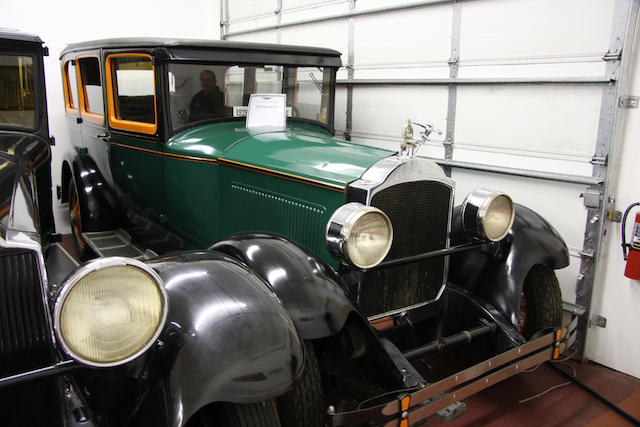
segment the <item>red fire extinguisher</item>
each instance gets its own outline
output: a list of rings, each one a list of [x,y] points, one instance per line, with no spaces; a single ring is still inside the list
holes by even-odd
[[[627,262],[624,275],[631,279],[640,280],[640,211],[636,214],[632,237],[630,243],[626,243],[626,220],[629,213],[632,208],[640,205],[640,201],[630,205],[625,211],[622,222],[622,245],[624,258]]]

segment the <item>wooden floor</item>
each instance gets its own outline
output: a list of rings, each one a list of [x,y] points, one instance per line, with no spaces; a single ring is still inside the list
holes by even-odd
[[[467,426],[629,426],[634,424],[624,419],[595,397],[573,383],[553,390],[538,398],[522,403],[518,402],[540,393],[552,387],[570,381],[549,366],[542,364],[535,371],[520,374],[502,382],[466,400],[467,412],[458,419],[446,423],[436,418],[429,425]],[[640,420],[640,380],[594,363],[579,363],[570,361],[555,364],[572,375],[575,368],[576,378],[636,418]]]
[[[590,426],[630,426],[635,425],[624,419],[595,397],[580,387],[572,383],[553,390],[536,399],[521,403],[518,402],[538,394],[550,388],[569,381],[566,377],[559,374],[550,366],[543,364],[534,371],[519,374],[465,400],[467,411],[456,420],[444,422],[437,417],[430,418],[425,425],[445,425],[449,427],[468,426]],[[640,380],[594,363],[582,363],[568,361],[555,364],[572,375],[575,370],[576,378],[640,421]],[[62,245],[74,256],[78,257],[70,235],[64,235]]]

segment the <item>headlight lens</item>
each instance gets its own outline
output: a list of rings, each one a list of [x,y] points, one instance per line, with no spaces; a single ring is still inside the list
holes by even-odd
[[[327,227],[327,246],[331,254],[356,266],[363,269],[370,268],[380,263],[386,256],[391,246],[393,234],[392,226],[388,217],[378,209],[358,203],[350,203],[343,206],[336,211],[330,220]]]
[[[471,234],[495,242],[503,239],[508,233],[513,223],[514,217],[514,205],[512,199],[507,195],[499,192],[483,189],[476,189],[468,195],[463,203],[462,210],[462,219],[464,229]]]
[[[160,279],[155,272],[143,263],[135,260],[123,258],[101,258],[84,265],[66,281],[56,303],[55,312],[56,332],[61,343],[69,355],[78,361],[94,366],[113,366],[128,362],[142,353],[155,341],[165,321],[167,312],[167,296]]]

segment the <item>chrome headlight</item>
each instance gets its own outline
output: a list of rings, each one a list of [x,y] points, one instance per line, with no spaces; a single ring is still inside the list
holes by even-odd
[[[483,189],[476,189],[467,196],[462,206],[462,220],[464,229],[471,234],[491,241],[496,242],[504,238],[508,233],[513,223],[514,217],[514,204],[511,198],[504,193]]]
[[[379,209],[354,202],[342,206],[333,214],[327,225],[326,237],[328,250],[333,256],[346,261],[362,269],[370,268],[380,263],[386,256],[391,246],[393,235],[392,224],[388,217]]]
[[[167,294],[160,278],[152,269],[142,262],[127,258],[114,257],[97,259],[80,267],[64,283],[55,305],[54,316],[56,334],[65,351],[73,358],[83,363],[93,366],[104,367],[120,365],[137,357],[147,349],[158,337],[166,319],[168,304]]]

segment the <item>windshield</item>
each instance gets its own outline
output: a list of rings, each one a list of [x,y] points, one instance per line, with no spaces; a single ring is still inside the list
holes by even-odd
[[[300,119],[318,122],[328,126],[328,114],[331,91],[331,69],[323,67],[305,67],[270,65],[250,65],[188,64],[170,63],[169,68],[169,94],[171,119],[173,129],[178,129],[191,123],[209,119],[241,118],[246,116],[250,94],[286,94],[287,116],[294,119]]]
[[[35,92],[33,76],[33,58],[30,56],[0,54],[0,126],[15,126],[33,129],[35,125]]]

